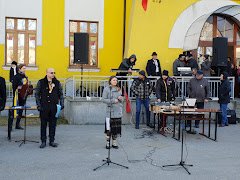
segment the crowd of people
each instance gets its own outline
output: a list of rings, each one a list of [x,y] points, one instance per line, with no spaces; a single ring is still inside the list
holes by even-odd
[[[157,57],[157,53],[153,51],[151,60],[147,60],[146,71],[143,70],[139,71],[139,77],[135,78],[130,88],[131,92],[136,98],[136,115],[135,128],[139,129],[141,109],[142,104],[144,105],[146,113],[146,124],[151,127],[149,106],[150,104],[150,96],[154,90],[156,97],[155,102],[170,102],[175,100],[176,92],[175,79],[169,76],[168,70],[162,70],[160,61]],[[49,123],[49,145],[56,148],[58,144],[54,142],[55,140],[57,104],[59,104],[63,110],[64,106],[64,101],[62,87],[60,83],[55,76],[55,70],[52,68],[48,68],[44,78],[39,80],[35,89],[35,95],[37,107],[40,113],[41,125],[41,143],[40,148],[45,148],[46,146],[47,137],[46,133],[47,123]],[[138,58],[134,54],[123,60],[119,67],[120,70],[124,70],[123,72],[119,72],[114,76],[110,77],[108,86],[104,88],[102,96],[103,102],[107,104],[105,127],[106,139],[106,149],[110,148],[109,142],[112,137],[112,148],[118,148],[117,142],[116,140],[118,135],[121,135],[121,119],[123,115],[123,91],[119,82],[119,80],[127,78],[123,77],[131,74],[133,68]],[[188,84],[187,89],[188,97],[196,99],[196,107],[200,109],[204,109],[204,104],[208,102],[210,93],[208,80],[203,77],[211,75],[213,71],[209,60],[209,56],[204,55],[203,60],[200,67],[190,52],[186,55],[180,54],[173,64],[173,72],[174,76],[180,75],[177,67],[190,67],[192,70],[192,78]],[[26,106],[27,95],[29,94],[29,81],[26,72],[26,65],[23,64],[19,65],[14,61],[11,66],[10,73],[10,82],[12,83],[13,91],[13,106]],[[228,80],[228,76],[233,74],[233,65],[229,66],[222,72],[220,77],[221,83],[218,90],[220,108],[222,112],[222,120],[221,127],[228,125],[227,114],[227,106],[230,101],[230,94],[231,88]],[[4,110],[6,102],[6,84],[4,78],[0,77],[0,110]],[[23,129],[20,124],[23,111],[19,109],[15,129]],[[158,81],[154,84],[148,76],[158,76]],[[195,128],[199,128],[199,121],[195,121]],[[235,73],[240,75],[240,67]],[[227,63],[231,64],[231,58]],[[122,76],[118,79],[118,76]]]

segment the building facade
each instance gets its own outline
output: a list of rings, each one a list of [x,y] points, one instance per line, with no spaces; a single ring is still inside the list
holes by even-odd
[[[37,79],[45,75],[46,68],[51,67],[55,67],[58,78],[66,78],[71,76],[80,74],[82,68],[85,75],[113,75],[110,70],[118,67],[124,57],[128,57],[133,53],[137,55],[137,59],[136,68],[145,69],[147,60],[151,58],[151,52],[156,51],[161,62],[162,68],[172,71],[172,64],[179,54],[186,50],[192,50],[196,57],[200,54],[212,54],[212,38],[221,36],[229,38],[229,55],[234,61],[235,66],[239,64],[240,56],[239,4],[239,0],[232,1],[230,0],[186,0],[182,1],[176,0],[94,0],[20,0],[0,0],[0,74],[7,79],[9,75],[8,70],[13,59],[18,62],[27,64],[28,68],[28,75],[30,79]],[[87,64],[81,65],[77,64],[74,60],[74,33],[88,33],[88,59]]]

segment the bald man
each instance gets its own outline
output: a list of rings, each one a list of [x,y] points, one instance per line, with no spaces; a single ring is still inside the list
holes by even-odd
[[[60,104],[62,110],[64,107],[64,101],[62,87],[59,81],[56,79],[55,74],[55,70],[52,68],[48,68],[46,72],[46,77],[38,81],[35,93],[35,95],[37,107],[40,112],[41,124],[41,139],[42,143],[39,148],[45,148],[46,146],[47,135],[46,134],[47,122],[49,122],[49,146],[53,147],[57,147],[59,145],[56,143],[54,143],[55,138],[56,124],[57,118],[55,117],[57,110],[57,104],[61,103]]]

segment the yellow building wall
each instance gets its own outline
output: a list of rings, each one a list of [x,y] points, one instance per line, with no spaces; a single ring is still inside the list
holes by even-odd
[[[180,53],[182,53],[182,49],[169,49],[168,47],[169,37],[173,26],[175,22],[181,13],[189,6],[198,0],[183,0],[185,1],[173,0],[170,1],[162,0],[160,4],[158,0],[154,1],[148,1],[148,6],[147,11],[143,10],[141,1],[135,0],[132,11],[133,11],[131,19],[132,23],[132,27],[130,31],[130,37],[128,43],[128,51],[126,51],[126,57],[134,53],[137,55],[137,59],[136,68],[145,69],[147,60],[151,59],[152,52],[156,51],[161,64],[162,70],[164,69],[168,70],[172,73],[172,65],[173,61],[177,58]]]
[[[135,68],[145,69],[147,60],[151,59],[151,55],[155,50],[158,54],[158,57],[161,63],[162,69],[163,70],[165,69],[170,71],[170,74],[172,74],[172,66],[173,62],[183,50],[179,49],[168,48],[169,39],[171,31],[175,22],[181,13],[191,5],[194,3],[198,2],[198,0],[161,0],[160,4],[158,0],[148,0],[148,6],[147,11],[144,11],[142,7],[142,1],[138,0],[134,0],[131,19],[132,27],[131,25],[129,37],[127,45],[127,51],[125,51],[126,56],[133,54],[133,53],[137,55],[137,62]],[[240,3],[239,0],[234,1]]]
[[[27,75],[28,75],[30,79],[37,79],[41,78],[45,76],[46,68],[51,67],[55,68],[56,72],[56,76],[59,78],[65,78],[70,77],[73,75],[80,75],[80,72],[68,72],[69,60],[69,48],[64,46],[64,0],[43,0],[42,39],[42,46],[38,46],[36,52],[36,64],[39,70],[33,71],[27,71]],[[104,0],[104,47],[101,49],[99,49],[99,64],[100,72],[87,72],[83,74],[88,75],[110,75],[116,73],[110,73],[110,68],[117,68],[122,60],[123,34],[123,9],[124,5],[123,0]],[[0,66],[4,66],[5,62],[4,57],[4,45],[0,45]],[[8,80],[9,78],[9,71],[2,68],[0,68],[0,76],[2,76]],[[127,0],[127,16],[128,16],[131,9],[131,4],[132,0]],[[127,17],[127,21],[129,18]]]
[[[146,12],[142,8],[141,0],[126,0],[127,4],[126,31],[126,41],[125,58],[134,53],[137,55],[138,60],[135,68],[145,69],[146,61],[151,58],[151,52],[156,51],[161,62],[162,69],[166,69],[172,71],[172,63],[182,51],[182,49],[169,49],[168,46],[169,36],[174,23],[180,14],[189,6],[198,0],[186,0],[182,1],[176,0],[162,0],[160,4],[155,0],[148,0],[148,8]],[[28,71],[27,74],[30,79],[38,79],[44,77],[46,68],[51,67],[55,67],[58,78],[65,78],[81,74],[78,72],[68,72],[69,60],[69,48],[64,47],[64,0],[43,0],[43,16],[42,39],[42,46],[37,47],[36,56],[36,64],[39,69],[35,71]],[[86,72],[85,75],[112,75],[116,73],[110,73],[110,68],[117,68],[122,60],[123,34],[123,14],[124,0],[104,0],[104,47],[99,50],[99,64],[100,72]],[[0,66],[4,66],[4,45],[0,45]],[[0,68],[0,75],[8,80],[9,76],[9,71]],[[240,3],[239,0],[234,1]]]

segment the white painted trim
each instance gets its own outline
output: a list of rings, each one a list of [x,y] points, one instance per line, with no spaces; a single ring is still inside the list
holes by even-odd
[[[195,21],[202,16],[207,14],[211,14],[217,10],[223,7],[231,5],[240,5],[230,0],[202,0],[196,3],[195,3],[190,6],[185,10],[182,13],[178,18],[175,23],[170,34],[169,41],[169,48],[179,48],[183,49],[184,47],[184,40],[188,30],[194,22]]]
[[[0,44],[5,44],[5,17],[13,17],[32,18],[37,19],[37,44],[38,46],[42,45],[42,0],[0,0]]]
[[[90,69],[87,68],[83,69],[83,72],[100,72],[100,69],[98,68],[94,69]],[[78,69],[74,68],[68,68],[68,72],[81,72],[81,68]]]
[[[92,21],[97,21],[99,24],[98,28],[99,32],[98,35],[98,48],[103,48],[104,44],[104,0],[65,0],[65,18],[64,39],[64,43],[65,47],[69,47],[69,20],[73,20]]]
[[[26,70],[29,71],[37,71],[39,68],[36,66],[26,66]],[[1,67],[3,68],[1,69],[6,70],[10,70],[11,66],[5,66],[7,65]]]

